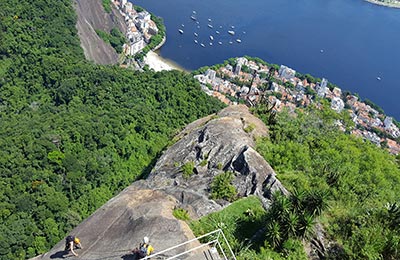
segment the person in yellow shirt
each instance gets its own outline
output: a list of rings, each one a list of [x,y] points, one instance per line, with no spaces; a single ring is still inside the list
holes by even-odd
[[[147,236],[143,238],[143,242],[141,243],[140,244],[138,248],[136,248],[133,250],[132,251],[137,258],[137,259],[141,259],[152,254],[154,250],[153,246],[149,244],[149,239]]]
[[[80,242],[80,239],[76,237],[70,235],[66,237],[65,251],[70,252],[75,256],[79,256],[78,255],[74,250],[75,249],[81,249],[83,248]]]

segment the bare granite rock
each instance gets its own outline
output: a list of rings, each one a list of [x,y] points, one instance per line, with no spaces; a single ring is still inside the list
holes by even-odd
[[[275,173],[271,167],[253,148],[255,144],[254,139],[268,134],[266,126],[257,118],[250,114],[246,106],[232,106],[223,110],[216,115],[201,119],[187,126],[179,136],[180,140],[173,145],[161,156],[147,180],[150,188],[163,190],[180,200],[182,207],[188,208],[195,213],[193,217],[201,217],[219,209],[229,203],[225,201],[215,201],[210,199],[210,184],[215,176],[226,171],[233,172],[235,177],[233,183],[237,190],[239,198],[251,195],[257,195],[263,203],[264,207],[268,208],[271,194],[277,190],[284,194],[288,193],[276,178]],[[187,181],[182,175],[182,166],[187,163],[194,163],[194,173]]]
[[[112,48],[110,44],[106,43],[99,37],[95,31],[97,29],[108,32],[116,26],[120,31],[125,32],[127,29],[124,19],[120,13],[113,7],[111,13],[105,12],[101,0],[76,0],[74,5],[77,15],[77,22],[76,26],[80,40],[86,59],[94,62],[98,64],[116,64],[118,61],[118,55],[114,49]]]

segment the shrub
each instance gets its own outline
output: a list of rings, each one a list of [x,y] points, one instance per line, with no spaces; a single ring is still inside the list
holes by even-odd
[[[189,162],[185,163],[181,168],[182,170],[182,174],[185,179],[188,179],[194,172],[195,165],[194,162]]]
[[[211,198],[214,199],[224,199],[229,201],[233,201],[235,198],[237,193],[236,189],[231,183],[234,177],[232,172],[224,172],[224,173],[217,175],[214,179],[211,184]]]

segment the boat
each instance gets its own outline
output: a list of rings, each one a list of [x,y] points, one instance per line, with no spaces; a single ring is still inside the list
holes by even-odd
[[[205,47],[205,45],[203,43],[199,44],[203,47]]]
[[[229,30],[228,33],[232,35],[235,35],[235,32],[231,30]]]
[[[381,77],[380,78],[379,76],[375,78],[379,81],[381,81]]]
[[[209,17],[208,21],[211,22],[212,21]]]
[[[211,42],[208,44],[211,46],[214,44]]]
[[[216,34],[220,34],[220,33],[217,29]]]
[[[193,14],[190,18],[195,21],[197,20],[197,19]]]
[[[232,25],[231,28],[234,29],[236,27]]]
[[[192,13],[195,14],[196,14],[196,11],[193,10]]]
[[[198,28],[200,28],[199,24],[197,27]]]
[[[183,27],[186,25],[182,24],[180,25]]]
[[[183,34],[185,32],[181,29],[178,30],[180,34]]]
[[[197,44],[198,44],[198,42],[195,38],[194,42]]]
[[[220,45],[222,45],[222,42],[220,41],[217,43]]]
[[[213,42],[214,38],[214,37],[210,35],[209,37],[211,41],[212,40]]]
[[[199,35],[195,32],[194,31],[194,36],[198,37],[197,36]]]
[[[210,28],[212,28],[214,27],[210,24],[208,24],[209,29]]]
[[[236,40],[237,43],[241,43],[241,40],[239,39]]]
[[[229,41],[229,44],[233,44],[233,42],[231,41]]]
[[[320,53],[323,53],[325,51],[322,49],[321,48]]]
[[[196,24],[199,24],[199,21],[196,21]]]

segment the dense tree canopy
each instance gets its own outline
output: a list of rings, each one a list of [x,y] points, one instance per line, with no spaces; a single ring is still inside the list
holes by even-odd
[[[0,1],[0,121],[0,259],[24,259],[45,252],[83,219],[122,189],[147,172],[152,163],[178,129],[198,118],[216,111],[222,107],[219,102],[206,96],[192,77],[181,72],[141,73],[110,66],[98,66],[85,61],[75,29],[75,15],[70,0],[49,1]]]

